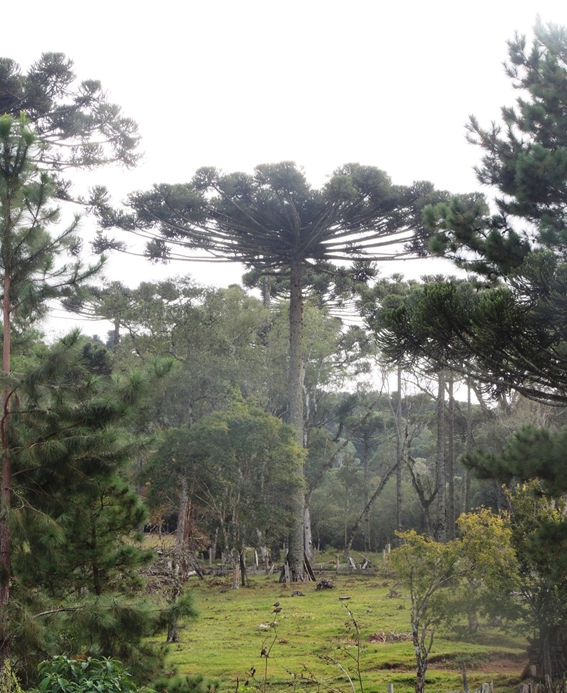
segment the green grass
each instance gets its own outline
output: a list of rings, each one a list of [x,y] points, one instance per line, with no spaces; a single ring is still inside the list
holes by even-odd
[[[170,647],[167,663],[180,674],[200,674],[219,680],[223,691],[236,690],[237,680],[241,689],[262,689],[266,658],[260,656],[262,647],[271,648],[267,664],[267,690],[353,691],[340,665],[349,672],[358,693],[359,688],[356,678],[356,629],[339,596],[351,596],[347,603],[359,625],[361,637],[360,664],[365,693],[386,692],[388,683],[394,684],[395,693],[413,692],[415,663],[411,641],[371,643],[371,635],[382,632],[409,633],[409,601],[400,586],[395,587],[402,597],[388,598],[393,582],[382,576],[338,575],[326,574],[336,586],[330,590],[316,591],[314,582],[291,586],[279,583],[276,576],[253,576],[248,587],[232,591],[230,578],[207,578],[204,582],[192,577],[186,587],[192,591],[200,615],[197,621],[186,624],[180,633],[181,642]],[[465,662],[470,689],[474,690],[484,682],[493,681],[497,690],[512,690],[517,684],[525,662],[525,643],[519,639],[514,640],[486,627],[474,640],[457,639],[449,632],[436,635],[427,679],[429,691],[457,691],[462,689],[461,662]],[[280,601],[282,610],[277,616],[271,612],[275,601]],[[290,596],[295,589],[301,590],[305,596]]]

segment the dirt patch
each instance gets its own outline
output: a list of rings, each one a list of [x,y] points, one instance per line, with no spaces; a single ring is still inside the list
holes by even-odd
[[[382,644],[400,642],[411,640],[412,636],[411,632],[405,632],[397,633],[393,631],[386,632],[384,631],[380,631],[369,636],[369,641],[374,644]]]
[[[494,673],[513,674],[519,676],[527,664],[527,655],[524,653],[513,653],[505,654],[494,652],[496,653],[488,653],[485,658],[469,661],[464,660],[467,671]],[[448,670],[461,669],[462,663],[462,659],[458,657],[455,658],[438,655],[430,658],[429,663],[429,669]]]

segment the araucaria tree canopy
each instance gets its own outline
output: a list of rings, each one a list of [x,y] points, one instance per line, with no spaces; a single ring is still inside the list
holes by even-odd
[[[567,334],[565,329],[567,273],[567,138],[566,131],[567,85],[567,30],[558,27],[537,25],[532,49],[528,50],[525,38],[517,36],[510,44],[507,71],[515,87],[523,93],[514,107],[502,108],[502,122],[484,130],[474,118],[469,123],[469,138],[483,150],[482,164],[476,170],[481,183],[496,187],[495,214],[479,196],[457,198],[425,209],[425,221],[434,232],[430,246],[433,251],[454,259],[458,265],[489,278],[490,282],[444,282],[418,287],[404,304],[381,314],[376,325],[382,343],[393,358],[425,358],[436,367],[468,372],[498,392],[512,388],[530,398],[559,405],[567,402]]]

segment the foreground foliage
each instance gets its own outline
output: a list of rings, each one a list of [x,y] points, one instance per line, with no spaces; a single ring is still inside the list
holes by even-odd
[[[87,691],[96,691],[96,693],[135,693],[137,687],[129,673],[123,669],[118,661],[107,658],[101,660],[92,658],[72,660],[64,656],[57,656],[43,662],[39,666],[40,681],[36,689],[42,693],[83,693]]]
[[[434,542],[430,537],[419,535],[413,530],[398,534],[403,544],[392,552],[390,559],[397,576],[409,591],[411,603],[410,623],[417,668],[415,689],[416,693],[422,693],[425,687],[429,657],[433,647],[436,628],[441,624],[458,622],[460,616],[468,616],[469,630],[474,633],[478,630],[478,609],[488,610],[496,604],[505,604],[512,601],[512,592],[517,585],[516,576],[517,569],[515,556],[510,543],[511,532],[505,521],[489,511],[484,510],[477,513],[462,514],[458,522],[462,534],[456,539],[447,543]]]

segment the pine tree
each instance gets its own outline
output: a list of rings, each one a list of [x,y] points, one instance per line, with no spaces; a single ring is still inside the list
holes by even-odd
[[[423,357],[438,367],[464,373],[485,384],[496,397],[511,389],[540,402],[562,406],[567,402],[567,263],[564,258],[567,245],[567,146],[565,106],[567,102],[567,29],[538,24],[530,51],[525,38],[517,36],[509,44],[508,76],[521,95],[514,107],[502,109],[502,122],[485,129],[473,118],[469,124],[469,138],[483,150],[483,159],[476,172],[481,183],[496,187],[496,213],[490,213],[487,204],[476,195],[426,209],[426,221],[436,232],[431,248],[454,259],[457,264],[486,277],[489,281],[441,282],[417,287],[402,305],[383,312],[376,325],[381,340],[391,356],[411,361]],[[469,453],[466,461],[481,476],[519,482],[538,479],[546,496],[538,508],[533,493],[524,496],[516,508],[515,542],[521,553],[521,568],[528,583],[524,589],[538,633],[531,652],[549,692],[564,678],[566,672],[564,562],[566,524],[558,507],[567,488],[564,470],[564,433],[530,427],[513,434],[501,454]]]
[[[142,678],[159,664],[159,654],[143,640],[164,626],[167,608],[160,604],[145,604],[140,595],[140,569],[151,557],[151,552],[141,549],[139,532],[146,519],[146,510],[126,479],[127,464],[139,453],[145,442],[127,431],[137,403],[143,399],[154,379],[167,372],[168,364],[156,364],[150,372],[121,377],[97,374],[90,369],[92,363],[85,355],[85,340],[75,331],[49,349],[40,344],[29,354],[26,372],[12,372],[11,379],[18,396],[10,412],[9,430],[12,498],[17,499],[8,517],[12,541],[8,632],[3,633],[23,674],[29,677],[40,660],[55,653],[118,657],[124,661],[139,660],[136,677]],[[191,614],[190,604],[185,599],[178,607],[181,613]]]
[[[0,526],[0,619],[3,635],[0,647],[0,658],[3,662],[9,653],[8,603],[10,599],[11,547],[9,519],[11,504],[12,461],[10,435],[10,414],[18,390],[11,381],[11,344],[13,333],[38,317],[45,308],[46,301],[72,292],[97,271],[100,265],[85,268],[76,257],[78,247],[77,230],[78,218],[58,236],[52,236],[48,229],[58,218],[58,209],[52,206],[53,185],[48,175],[38,170],[33,161],[35,137],[29,128],[24,115],[17,121],[7,115],[0,117],[0,251],[3,285],[2,301],[3,309],[3,375],[2,416],[0,420],[0,434],[2,449],[2,470]],[[72,256],[69,264],[58,264],[57,259],[63,252]]]

